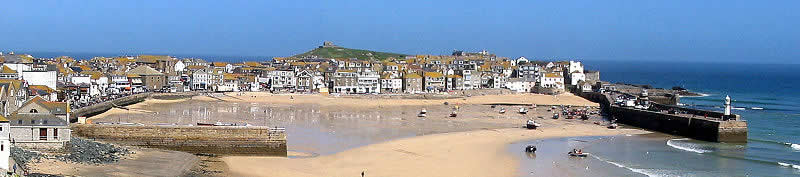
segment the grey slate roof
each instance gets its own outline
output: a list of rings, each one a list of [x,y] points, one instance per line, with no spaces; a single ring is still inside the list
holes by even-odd
[[[11,126],[68,126],[67,122],[63,119],[59,118],[52,114],[37,114],[13,114],[7,117]]]

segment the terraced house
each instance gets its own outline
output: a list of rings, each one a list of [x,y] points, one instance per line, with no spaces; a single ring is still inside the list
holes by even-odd
[[[32,149],[39,149],[50,150],[63,148],[66,143],[70,141],[71,131],[68,126],[69,107],[67,103],[61,102],[52,102],[46,101],[40,97],[34,97],[26,102],[17,110],[7,117],[10,123],[11,134],[11,140],[13,145]]]

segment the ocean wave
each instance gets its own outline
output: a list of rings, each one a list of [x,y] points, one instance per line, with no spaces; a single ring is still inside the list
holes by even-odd
[[[800,144],[797,144],[785,142],[774,141],[770,140],[754,139],[748,139],[748,141],[755,141],[759,142],[768,143],[779,144],[788,146],[793,149],[796,150],[800,150]]]
[[[792,149],[796,150],[800,150],[800,144],[785,143],[787,144],[785,145],[789,145]]]
[[[698,96],[685,96],[679,95],[679,97],[695,98],[703,97],[707,97],[712,95],[710,94],[696,92],[697,95],[698,93]]]
[[[678,142],[679,141],[685,141],[690,140],[687,138],[682,138],[678,139],[672,139],[668,140],[666,144],[671,147],[682,150],[691,152],[700,153],[704,153],[713,152],[713,151],[700,148],[693,144],[688,142],[684,143]]]
[[[787,163],[778,162],[777,161],[778,165],[782,166],[789,167],[797,169],[800,169],[800,165],[791,164]]]
[[[620,168],[623,168],[631,171],[637,173],[645,175],[649,177],[664,177],[681,176],[679,175],[670,175],[662,173],[659,173],[660,170],[654,169],[645,169],[635,168],[629,167],[619,163],[615,162],[599,157],[595,155],[589,155],[601,161],[611,164]]]

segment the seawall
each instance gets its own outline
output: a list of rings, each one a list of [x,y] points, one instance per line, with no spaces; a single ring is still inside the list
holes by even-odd
[[[152,148],[157,148],[187,152],[192,153],[204,153],[234,155],[256,155],[279,156],[287,156],[286,137],[285,131],[282,129],[259,126],[249,126],[245,127],[231,126],[137,126],[115,125],[100,125],[84,124],[72,126],[73,135],[93,139],[125,145]]]
[[[186,92],[182,93],[144,93],[131,95],[103,102],[73,110],[70,117],[70,122],[76,122],[78,117],[84,116],[89,117],[95,115],[100,114],[116,106],[125,106],[145,101],[145,99],[149,98],[162,99],[178,99],[190,97],[197,95],[197,93],[191,92]]]
[[[604,111],[614,118],[620,123],[650,130],[674,135],[683,136],[699,140],[715,142],[725,142],[740,143],[747,142],[747,122],[739,120],[739,115],[734,115],[726,119],[722,113],[710,111],[694,109],[658,104],[653,104],[652,106],[661,110],[676,109],[687,114],[672,114],[661,112],[623,107],[613,104],[613,99],[610,95],[597,93],[580,93],[579,95],[585,98],[599,103]]]

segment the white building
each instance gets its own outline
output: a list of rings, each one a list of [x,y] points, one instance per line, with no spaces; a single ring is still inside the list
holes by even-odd
[[[21,77],[22,75],[21,79],[25,80],[30,85],[44,85],[49,87],[52,89],[56,90],[57,76],[57,72],[55,71],[23,71]]]
[[[532,92],[534,87],[536,86],[536,82],[534,79],[524,78],[510,78],[506,83],[506,88],[510,89],[509,90],[521,93],[528,93]]]
[[[270,90],[290,90],[295,89],[296,79],[296,77],[294,71],[288,70],[273,70],[275,71],[270,71],[268,74],[268,78],[270,78]]]
[[[523,56],[522,56],[511,62],[511,65],[514,66],[521,64],[528,63],[529,61],[528,59]]]
[[[559,73],[555,72],[549,72],[551,73],[546,73],[542,75],[541,74],[540,82],[540,86],[543,88],[547,88],[564,89],[564,80],[563,76]]]
[[[186,64],[182,63],[184,62],[179,60],[175,63],[174,67],[174,71],[177,73],[184,72],[186,68]]]
[[[402,91],[403,82],[401,78],[394,74],[389,73],[385,73],[381,78],[380,82],[381,92],[386,93],[398,93]]]
[[[569,67],[567,72],[570,73],[578,72],[579,73],[584,73],[584,67],[581,62],[571,61],[569,61]]]
[[[358,76],[358,82],[357,93],[380,93],[380,82],[379,84],[380,76],[376,73],[378,72],[370,71],[363,71],[365,72],[360,72]]]
[[[194,90],[208,90],[211,85],[213,84],[212,80],[212,76],[203,69],[195,70],[192,74],[191,81],[192,85],[191,89]]]
[[[0,169],[7,171],[11,170],[10,169],[9,166],[9,160],[11,148],[10,139],[10,124],[9,120],[4,117],[0,116]]]
[[[579,82],[587,80],[584,73],[580,73],[576,71],[577,72],[570,73],[570,83],[573,87],[574,86],[578,85]]]

